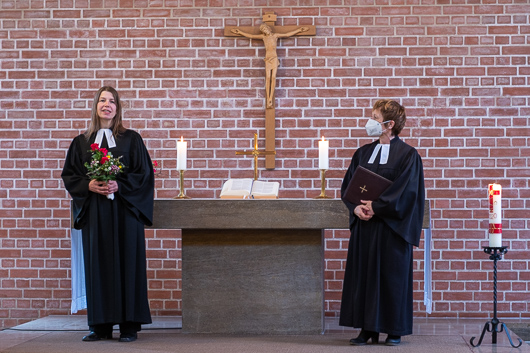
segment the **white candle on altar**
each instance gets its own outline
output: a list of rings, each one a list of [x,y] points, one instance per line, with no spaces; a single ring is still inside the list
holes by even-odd
[[[325,141],[324,137],[322,137],[322,139],[319,143],[319,169],[323,170],[321,169],[327,170],[329,167],[329,141]]]
[[[502,228],[501,205],[501,184],[488,184],[489,208],[489,247],[502,247]]]
[[[181,135],[181,140],[177,142],[177,170],[186,170],[187,162],[187,142],[183,140],[183,138]]]

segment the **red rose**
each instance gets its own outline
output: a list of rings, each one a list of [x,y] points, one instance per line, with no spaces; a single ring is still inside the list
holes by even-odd
[[[156,160],[152,162],[154,167],[158,167],[158,164]]]
[[[99,145],[96,143],[92,144],[91,143],[91,147],[90,145],[92,151],[98,150],[99,149]]]
[[[103,156],[106,156],[108,152],[109,151],[105,148],[98,149],[100,150],[98,151],[102,152]]]
[[[102,165],[109,160],[109,157],[105,156],[101,158],[100,164],[102,164]]]

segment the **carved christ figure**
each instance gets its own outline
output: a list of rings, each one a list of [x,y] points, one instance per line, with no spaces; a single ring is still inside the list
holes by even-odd
[[[266,54],[264,61],[265,61],[266,78],[266,108],[274,108],[273,102],[276,79],[277,69],[279,65],[279,61],[276,50],[278,38],[283,38],[292,36],[309,30],[309,27],[301,27],[288,33],[273,33],[271,27],[265,23],[260,24],[260,30],[263,34],[253,34],[244,32],[237,28],[231,30],[232,33],[252,39],[258,39],[263,40],[265,46]]]

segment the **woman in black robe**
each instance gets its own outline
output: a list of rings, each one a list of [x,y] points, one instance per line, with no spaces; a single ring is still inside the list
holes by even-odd
[[[125,129],[122,124],[122,110],[118,94],[114,88],[106,86],[99,89],[95,96],[90,124],[88,130],[74,139],[69,148],[61,176],[67,189],[73,200],[73,213],[74,229],[82,229],[82,234],[87,303],[87,317],[91,333],[83,338],[83,341],[95,341],[112,338],[113,325],[118,324],[120,328],[120,342],[129,342],[137,339],[137,332],[141,330],[141,324],[150,324],[151,320],[147,294],[146,255],[144,225],[152,225],[153,209],[154,177],[151,159],[140,135],[132,130]],[[119,173],[116,179],[107,182],[92,180],[87,176],[87,168],[83,165],[91,160],[91,147],[92,143],[98,143],[100,148],[106,148],[115,157],[119,157],[125,167],[123,173]],[[109,194],[114,194],[114,199],[107,198]]]
[[[367,124],[366,129],[369,136],[379,137],[379,139],[358,149],[354,154],[343,181],[341,192],[343,196],[356,168],[362,166],[392,181],[392,185],[381,194],[377,200],[363,201],[359,204],[353,204],[343,199],[349,210],[351,235],[349,245],[344,280],[339,325],[361,328],[359,336],[349,341],[353,345],[365,345],[370,339],[372,343],[378,343],[379,333],[387,333],[386,345],[398,345],[401,341],[401,336],[412,334],[413,300],[413,246],[418,246],[421,235],[425,196],[422,161],[416,150],[402,141],[398,136],[405,124],[406,118],[405,110],[399,103],[389,100],[378,100],[374,105],[371,118]]]

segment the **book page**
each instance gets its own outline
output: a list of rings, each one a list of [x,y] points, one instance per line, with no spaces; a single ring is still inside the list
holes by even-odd
[[[279,182],[269,182],[255,181],[252,187],[252,191],[251,195],[255,198],[278,198],[279,188]]]
[[[224,184],[219,198],[236,198],[240,199],[249,198],[253,182],[253,179],[228,179]]]

